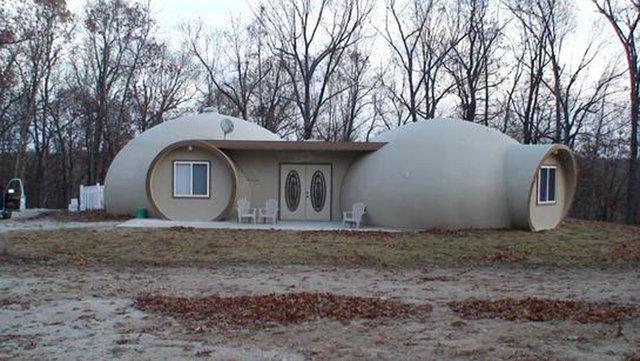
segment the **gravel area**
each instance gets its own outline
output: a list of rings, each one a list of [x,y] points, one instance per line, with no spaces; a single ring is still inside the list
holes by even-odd
[[[95,230],[100,234],[125,233],[126,241],[137,242],[122,229],[114,231],[120,221],[87,222],[61,221],[46,210],[30,210],[14,214],[12,220],[0,221],[0,359],[35,360],[163,360],[186,359],[239,360],[414,360],[435,359],[458,360],[630,360],[640,358],[640,318],[630,319],[612,324],[565,321],[534,322],[493,319],[462,320],[447,304],[472,298],[489,300],[534,297],[548,299],[640,304],[640,270],[631,266],[615,268],[577,267],[537,267],[516,262],[490,266],[472,266],[463,262],[460,267],[406,268],[354,266],[310,266],[269,263],[259,266],[248,263],[223,266],[214,262],[202,263],[213,267],[148,266],[128,267],[123,264],[92,262],[85,263],[37,262],[11,257],[8,252],[3,253],[3,238],[10,232],[80,228],[90,231],[70,232],[84,238]],[[433,312],[425,318],[414,318],[337,321],[324,319],[283,326],[259,328],[213,326],[200,330],[190,329],[180,319],[142,311],[134,306],[135,297],[147,293],[183,296],[235,296],[326,291],[338,295],[369,297],[433,306]],[[229,241],[203,242],[213,255],[238,243],[233,233]],[[149,250],[149,257],[162,260],[163,248],[179,243],[157,242]],[[59,252],[68,243],[48,244],[47,252]],[[195,236],[189,232],[173,229],[176,239]],[[221,234],[197,233],[201,237],[221,237]],[[40,237],[47,232],[35,232],[26,237]],[[330,247],[338,241],[325,241],[325,246]],[[261,237],[278,235],[265,232]],[[136,236],[147,235],[142,229]],[[597,237],[611,237],[607,232]],[[36,239],[48,243],[46,237]]]
[[[525,357],[590,360],[623,360],[628,356],[640,353],[640,320],[635,319],[613,324],[580,324],[568,321],[534,322],[516,322],[497,320],[461,320],[446,306],[449,301],[470,298],[537,297],[637,303],[640,292],[640,270],[594,270],[461,268],[405,271],[306,267],[228,267],[217,269],[187,268],[63,268],[39,265],[0,264],[0,353],[16,359],[82,359],[90,355],[92,359],[109,359],[115,357],[127,360],[208,357],[214,359],[259,360],[338,359],[395,359],[418,360],[431,357],[437,359],[516,359]],[[188,331],[181,322],[170,317],[145,313],[133,307],[133,297],[145,292],[158,292],[177,295],[236,295],[297,292],[322,292],[400,300],[412,303],[428,303],[434,306],[433,314],[425,319],[333,321],[323,320],[263,329],[209,329],[203,332]]]

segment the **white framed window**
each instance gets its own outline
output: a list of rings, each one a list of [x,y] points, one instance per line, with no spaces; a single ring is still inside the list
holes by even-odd
[[[537,203],[543,205],[549,205],[556,204],[557,190],[557,167],[555,166],[544,165],[540,167],[538,176],[537,199]]]
[[[210,198],[210,163],[207,161],[173,161],[173,197],[178,198]]]

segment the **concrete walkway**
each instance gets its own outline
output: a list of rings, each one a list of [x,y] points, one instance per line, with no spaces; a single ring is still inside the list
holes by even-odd
[[[375,227],[368,227],[364,226],[359,229],[349,228],[345,228],[341,222],[324,222],[302,221],[281,221],[276,224],[268,224],[238,223],[234,221],[193,222],[183,221],[174,221],[155,219],[132,219],[118,225],[118,227],[145,228],[160,228],[183,227],[209,229],[236,229],[259,230],[274,230],[297,231],[331,231],[342,230],[358,232],[368,232],[372,231],[383,232],[392,232],[413,231],[408,229],[399,229]]]

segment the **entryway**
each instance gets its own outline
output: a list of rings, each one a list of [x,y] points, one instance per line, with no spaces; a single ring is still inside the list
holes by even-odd
[[[331,220],[332,164],[308,164],[284,163],[280,165],[280,215],[282,220],[304,220],[327,221]]]

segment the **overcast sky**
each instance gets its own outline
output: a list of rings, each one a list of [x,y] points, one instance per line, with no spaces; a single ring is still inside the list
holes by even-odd
[[[180,34],[177,29],[180,22],[201,18],[205,23],[213,28],[224,28],[231,16],[247,19],[251,17],[251,4],[255,4],[256,0],[149,0],[154,17],[158,23],[162,37],[175,45],[180,41]],[[576,5],[576,29],[575,36],[565,47],[565,56],[570,56],[572,60],[580,56],[590,37],[594,32],[594,25],[596,21],[600,22],[601,30],[595,32],[601,34],[601,39],[608,42],[607,50],[601,53],[619,59],[620,50],[611,30],[596,12],[591,0],[574,0]],[[86,0],[68,0],[69,7],[74,13],[79,14]],[[383,15],[373,17],[372,24],[380,29],[383,25]],[[382,12],[384,0],[374,0],[378,3],[378,11]],[[606,65],[610,60],[603,58],[598,65]],[[592,70],[597,71],[602,70],[596,65]],[[128,0],[146,3],[147,0]],[[382,50],[380,46],[375,50]]]
[[[226,23],[231,15],[236,16],[243,16],[249,17],[251,13],[250,6],[251,0],[151,0],[151,7],[154,15],[163,33],[169,34],[175,31],[176,26],[180,21],[185,20],[200,18],[212,25],[222,25]],[[588,32],[592,24],[598,17],[590,0],[575,0],[578,11],[578,29]],[[86,1],[84,0],[68,0],[68,4],[72,11],[77,12],[80,10]],[[384,0],[376,0],[382,3]]]

